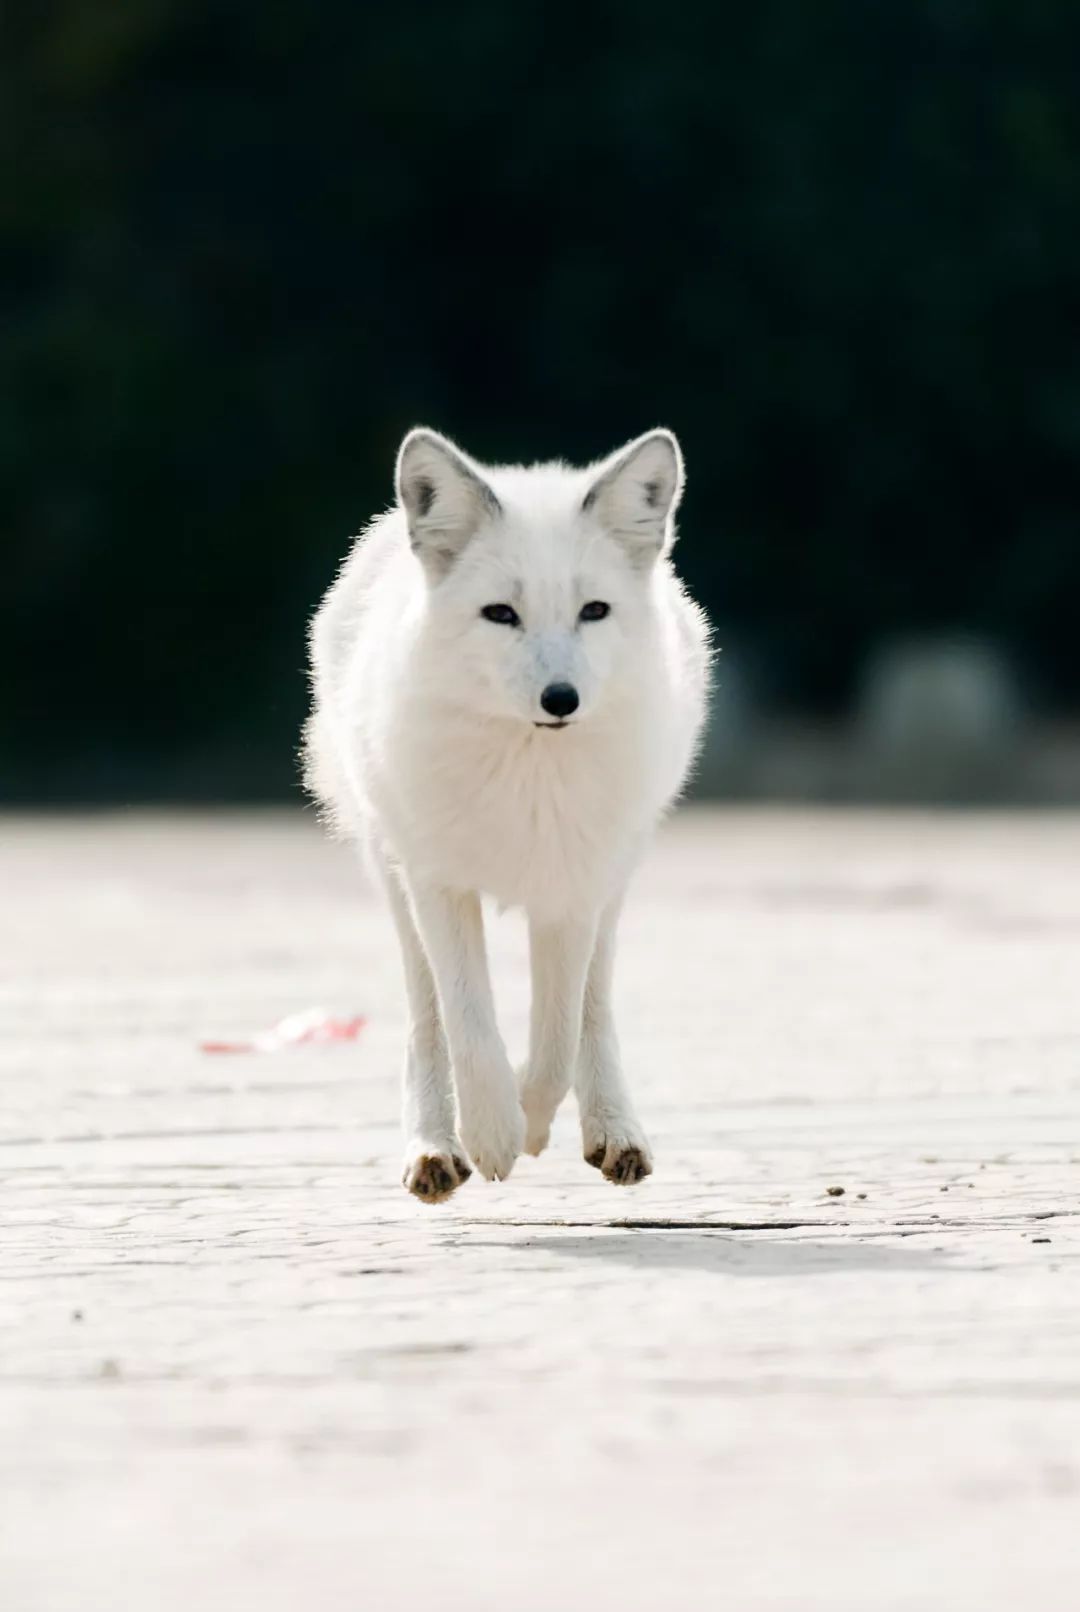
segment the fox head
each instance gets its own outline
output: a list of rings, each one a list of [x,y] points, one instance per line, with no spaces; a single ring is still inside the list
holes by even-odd
[[[439,434],[421,427],[405,436],[397,460],[396,491],[423,580],[422,636],[438,669],[441,694],[481,714],[556,731],[585,721],[639,681],[656,631],[654,569],[674,541],[674,516],[683,488],[683,461],[675,434],[661,428],[645,434],[589,468],[576,469],[558,463],[526,467],[484,467]]]

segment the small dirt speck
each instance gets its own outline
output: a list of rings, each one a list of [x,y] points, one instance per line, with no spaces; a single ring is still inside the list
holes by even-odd
[[[839,1197],[844,1195],[846,1189],[842,1186],[833,1185],[826,1188],[827,1195],[834,1197]]]
[[[1051,1242],[1051,1238],[1043,1236],[1035,1237],[1031,1239],[1033,1243],[1049,1244]]]
[[[860,1200],[866,1200],[867,1196],[867,1192],[860,1192],[855,1195]]]

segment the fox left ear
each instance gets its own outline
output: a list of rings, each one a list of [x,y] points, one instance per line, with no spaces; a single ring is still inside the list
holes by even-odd
[[[438,581],[447,573],[482,524],[501,514],[499,502],[476,465],[439,432],[417,427],[407,434],[399,451],[395,478],[398,500],[406,515],[410,543],[433,581]]]
[[[639,437],[600,464],[581,508],[594,514],[612,534],[622,540],[637,561],[646,564],[669,547],[674,538],[673,518],[682,494],[684,482],[683,457],[676,437],[670,430],[658,429]]]

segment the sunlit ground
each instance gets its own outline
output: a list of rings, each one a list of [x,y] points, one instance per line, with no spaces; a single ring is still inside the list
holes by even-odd
[[[292,1608],[676,1606],[843,1612],[928,1607],[1073,1609],[1080,1469],[1080,818],[1070,816],[689,810],[666,830],[638,883],[626,917],[619,981],[623,1051],[657,1155],[656,1176],[633,1191],[609,1186],[582,1162],[572,1109],[560,1116],[550,1151],[495,1187],[473,1178],[447,1206],[422,1207],[398,1187],[397,1077],[404,1019],[392,930],[349,855],[300,814],[7,819],[0,834],[3,1265],[0,1295],[0,1580],[11,1608]],[[359,1041],[271,1054],[207,1055],[200,1040],[243,1036],[311,1007],[368,1017]],[[512,1054],[522,1051],[527,1011],[524,934],[512,916],[491,929],[497,993]]]

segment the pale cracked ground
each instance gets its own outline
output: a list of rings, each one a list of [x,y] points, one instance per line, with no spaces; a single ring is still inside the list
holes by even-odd
[[[657,1152],[657,1175],[633,1191],[609,1186],[582,1162],[572,1108],[559,1117],[552,1150],[495,1187],[474,1178],[448,1206],[424,1207],[400,1190],[396,1091],[403,1005],[389,926],[343,848],[323,844],[309,818],[271,815],[0,821],[2,1012],[0,1380],[0,1601],[6,1612],[355,1612],[359,1609],[721,1608],[835,1612],[1080,1608],[1080,820],[1069,818],[687,812],[665,833],[640,878],[625,923],[619,989],[626,1060]],[[317,1003],[370,1015],[362,1043],[274,1056],[208,1057],[198,1036],[248,1031]],[[492,930],[503,1023],[516,1053],[527,1022],[523,933],[510,917]]]

